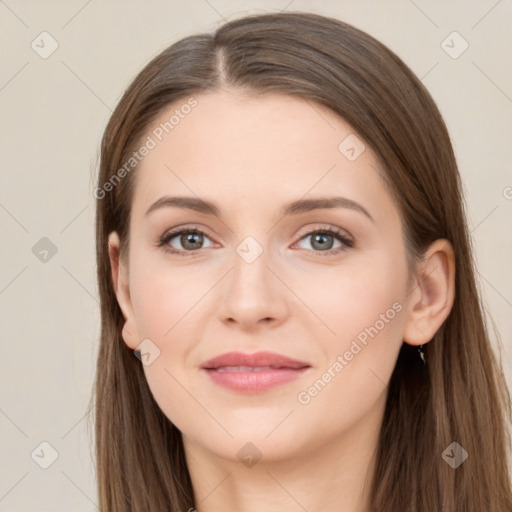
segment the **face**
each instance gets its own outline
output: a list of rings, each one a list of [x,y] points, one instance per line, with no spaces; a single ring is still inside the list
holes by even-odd
[[[239,450],[249,441],[269,460],[301,454],[348,438],[365,424],[377,429],[384,408],[386,388],[402,343],[409,297],[407,264],[400,215],[382,180],[379,162],[346,122],[324,107],[301,99],[279,95],[250,97],[232,89],[194,96],[198,104],[166,133],[161,127],[186,100],[168,108],[146,133],[156,142],[137,168],[130,226],[129,264],[121,262],[117,292],[126,322],[123,340],[134,350],[142,343],[145,376],[158,405],[189,441],[223,458],[237,460]],[[232,351],[248,355],[264,352],[274,354],[271,359],[226,359],[216,371],[202,368],[207,361]],[[188,204],[166,200],[178,197],[190,197]],[[301,364],[282,363],[277,357],[282,355]],[[216,209],[213,213],[201,201],[211,202]],[[322,205],[316,199],[338,198]],[[117,244],[115,232],[110,241]]]

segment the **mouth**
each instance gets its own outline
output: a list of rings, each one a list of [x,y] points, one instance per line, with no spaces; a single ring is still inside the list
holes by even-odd
[[[201,369],[208,374],[214,383],[228,389],[239,392],[254,393],[265,391],[279,385],[296,379],[304,374],[311,367],[308,363],[292,359],[275,353],[261,352],[254,354],[246,354],[233,352],[216,357],[202,364]]]
[[[258,367],[246,366],[222,366],[224,367],[212,368],[208,369],[213,370],[220,372],[255,372],[275,370],[284,368],[285,367],[263,366]]]

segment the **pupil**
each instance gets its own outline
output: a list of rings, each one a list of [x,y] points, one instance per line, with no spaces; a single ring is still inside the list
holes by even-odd
[[[187,244],[191,243],[192,247],[189,246],[188,248],[193,249],[195,249],[200,248],[202,241],[202,234],[200,233],[190,233],[182,235],[181,241],[183,246],[187,249]]]
[[[316,234],[318,235],[314,235],[313,247],[319,240],[320,242],[319,248],[325,248],[329,249],[332,247],[333,243],[332,239],[332,235],[322,234]],[[331,243],[330,244],[325,242],[326,238],[330,238],[331,239]]]

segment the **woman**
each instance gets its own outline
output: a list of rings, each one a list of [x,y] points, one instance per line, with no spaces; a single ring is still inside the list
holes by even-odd
[[[398,57],[370,36],[335,19],[304,13],[254,15],[227,23],[214,33],[184,38],[153,59],[134,80],[116,107],[103,137],[97,197],[97,255],[102,324],[96,387],[96,442],[100,508],[105,511],[179,511],[340,510],[353,512],[512,511],[512,497],[508,464],[510,401],[502,371],[492,352],[477,289],[458,171],[446,127],[428,91]]]

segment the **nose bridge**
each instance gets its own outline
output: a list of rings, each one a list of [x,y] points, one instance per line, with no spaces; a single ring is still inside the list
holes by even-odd
[[[269,286],[272,286],[269,279],[271,273],[267,267],[272,259],[268,246],[264,247],[264,240],[261,244],[254,236],[249,235],[244,238],[236,247],[232,258],[233,270],[231,278],[233,287],[237,288],[237,292],[264,293]],[[248,293],[243,294],[250,295]]]
[[[222,315],[242,323],[255,322],[265,318],[272,318],[276,319],[283,316],[286,312],[284,290],[279,289],[280,283],[268,267],[272,268],[273,256],[268,248],[268,244],[263,239],[261,243],[255,237],[248,235],[235,248],[232,258],[232,267],[224,293]]]

